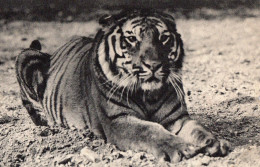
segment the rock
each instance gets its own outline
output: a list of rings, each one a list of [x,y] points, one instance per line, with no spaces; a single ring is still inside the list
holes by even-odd
[[[94,148],[104,145],[104,140],[98,139],[99,140],[94,140],[92,144],[93,149]]]
[[[133,155],[133,159],[138,161],[139,160],[145,160],[146,162],[147,158],[147,154],[144,152],[138,152]],[[151,158],[150,156],[149,158]]]
[[[72,154],[70,154],[66,156],[63,158],[59,158],[61,159],[57,160],[57,162],[59,165],[64,164],[65,164],[69,163],[74,155]]]
[[[86,147],[82,149],[80,153],[81,156],[83,156],[89,160],[89,161],[94,162],[99,162],[100,160],[100,159],[99,155],[87,147]]]
[[[211,160],[209,156],[204,156],[201,160],[201,164],[205,166],[209,165],[209,164]]]
[[[48,128],[43,129],[42,131],[40,131],[38,135],[43,137],[47,137],[47,136],[51,135],[51,130]]]
[[[14,119],[13,118],[7,115],[3,115],[5,116],[0,117],[0,124],[5,124],[10,122]]]
[[[191,91],[187,91],[187,95],[190,96],[191,95]]]
[[[196,156],[201,157],[205,156],[201,153],[200,153]]]
[[[129,157],[133,157],[134,152],[131,150],[127,150],[126,153],[127,153]]]
[[[125,156],[124,152],[123,154],[120,152],[113,152],[112,155],[115,159],[117,159],[125,157]]]
[[[194,160],[196,161],[191,161],[190,164],[190,166],[195,167],[201,166],[202,165],[200,161],[198,160]]]

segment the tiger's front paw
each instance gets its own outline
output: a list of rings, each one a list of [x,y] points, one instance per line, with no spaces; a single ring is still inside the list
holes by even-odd
[[[220,140],[215,137],[211,132],[201,125],[196,121],[192,120],[188,120],[179,132],[178,135],[181,138],[186,142],[188,143],[192,143],[195,147],[196,146],[200,148],[200,153],[204,153],[211,156],[223,156],[227,155],[230,151],[231,146],[229,142],[225,140]]]
[[[224,156],[228,154],[230,152],[231,146],[229,142],[225,140],[221,139],[221,140],[214,139],[210,139],[206,142],[208,142],[204,150],[206,155],[215,156]]]
[[[194,137],[194,141],[193,143],[199,147],[201,148],[200,152],[207,154],[205,155],[214,156],[224,156],[228,154],[230,152],[231,146],[229,142],[225,140],[221,139],[220,140],[216,138],[209,132],[204,129],[195,131],[194,132],[192,135]]]
[[[200,149],[198,148],[200,147],[196,147],[190,144],[184,143],[173,143],[165,142],[161,144],[158,144],[156,148],[155,149],[155,155],[158,159],[160,161],[168,161],[174,163],[179,162],[183,159],[185,158],[186,159],[190,158],[196,155]]]

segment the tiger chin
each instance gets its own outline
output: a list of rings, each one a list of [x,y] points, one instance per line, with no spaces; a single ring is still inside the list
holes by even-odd
[[[149,10],[136,10],[132,11],[124,11],[115,15],[105,16],[100,19],[100,23],[104,26],[99,30],[94,39],[86,37],[75,37],[58,49],[51,55],[40,51],[41,47],[39,41],[33,41],[30,48],[23,50],[16,60],[16,72],[21,91],[22,101],[33,121],[37,125],[59,125],[65,127],[81,129],[89,128],[97,135],[114,144],[121,150],[129,149],[151,153],[160,160],[166,160],[172,162],[177,162],[194,156],[199,153],[204,153],[211,156],[223,156],[229,153],[230,147],[229,142],[218,139],[210,132],[196,121],[191,119],[188,114],[184,96],[181,73],[184,52],[181,36],[177,31],[175,22],[173,17],[161,12]]]

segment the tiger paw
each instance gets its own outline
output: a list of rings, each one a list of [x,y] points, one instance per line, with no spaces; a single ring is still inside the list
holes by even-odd
[[[224,156],[228,154],[230,152],[231,146],[229,142],[225,140],[221,139],[222,140],[212,139],[208,139],[207,144],[204,150],[206,155],[215,156]]]
[[[156,149],[156,153],[155,154],[159,161],[168,161],[172,163],[180,162],[182,159],[186,159],[190,158],[194,156],[198,153],[199,149],[199,148],[194,146],[190,144],[184,143],[176,143],[172,144],[166,143],[162,143],[164,144],[159,144]]]
[[[198,152],[205,153],[206,155],[213,156],[224,156],[228,154],[230,152],[231,146],[229,142],[223,139],[219,140],[216,138],[209,132],[204,129],[202,130],[197,130],[192,132],[195,132],[191,135],[194,137],[193,143],[199,147],[200,147],[200,151]]]

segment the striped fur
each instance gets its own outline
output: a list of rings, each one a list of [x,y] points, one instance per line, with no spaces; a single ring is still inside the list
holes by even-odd
[[[40,52],[40,51],[33,48],[29,48],[31,49],[26,49],[17,57],[16,62],[16,69],[17,79],[21,89],[21,96],[24,107],[25,106],[33,121],[36,125],[47,125],[47,122],[41,105],[46,84],[47,76],[47,72],[50,64],[49,59],[50,56],[48,54]]]
[[[207,130],[197,122],[189,118],[184,98],[184,94],[181,77],[181,71],[184,54],[181,37],[177,32],[174,20],[171,16],[159,12],[138,10],[140,11],[127,11],[116,15],[103,17],[100,21],[104,26],[97,34],[95,39],[84,37],[75,37],[68,42],[51,55],[40,52],[37,48],[41,48],[38,42],[30,46],[36,46],[25,50],[17,57],[16,66],[17,78],[21,88],[21,94],[23,102],[34,122],[38,125],[58,125],[71,128],[83,129],[89,127],[97,135],[116,145],[123,150],[129,149],[146,151],[152,153],[158,158],[174,162],[179,161],[184,157],[189,158],[200,152],[207,153],[211,155],[224,155],[229,151],[227,142],[218,140]]]

